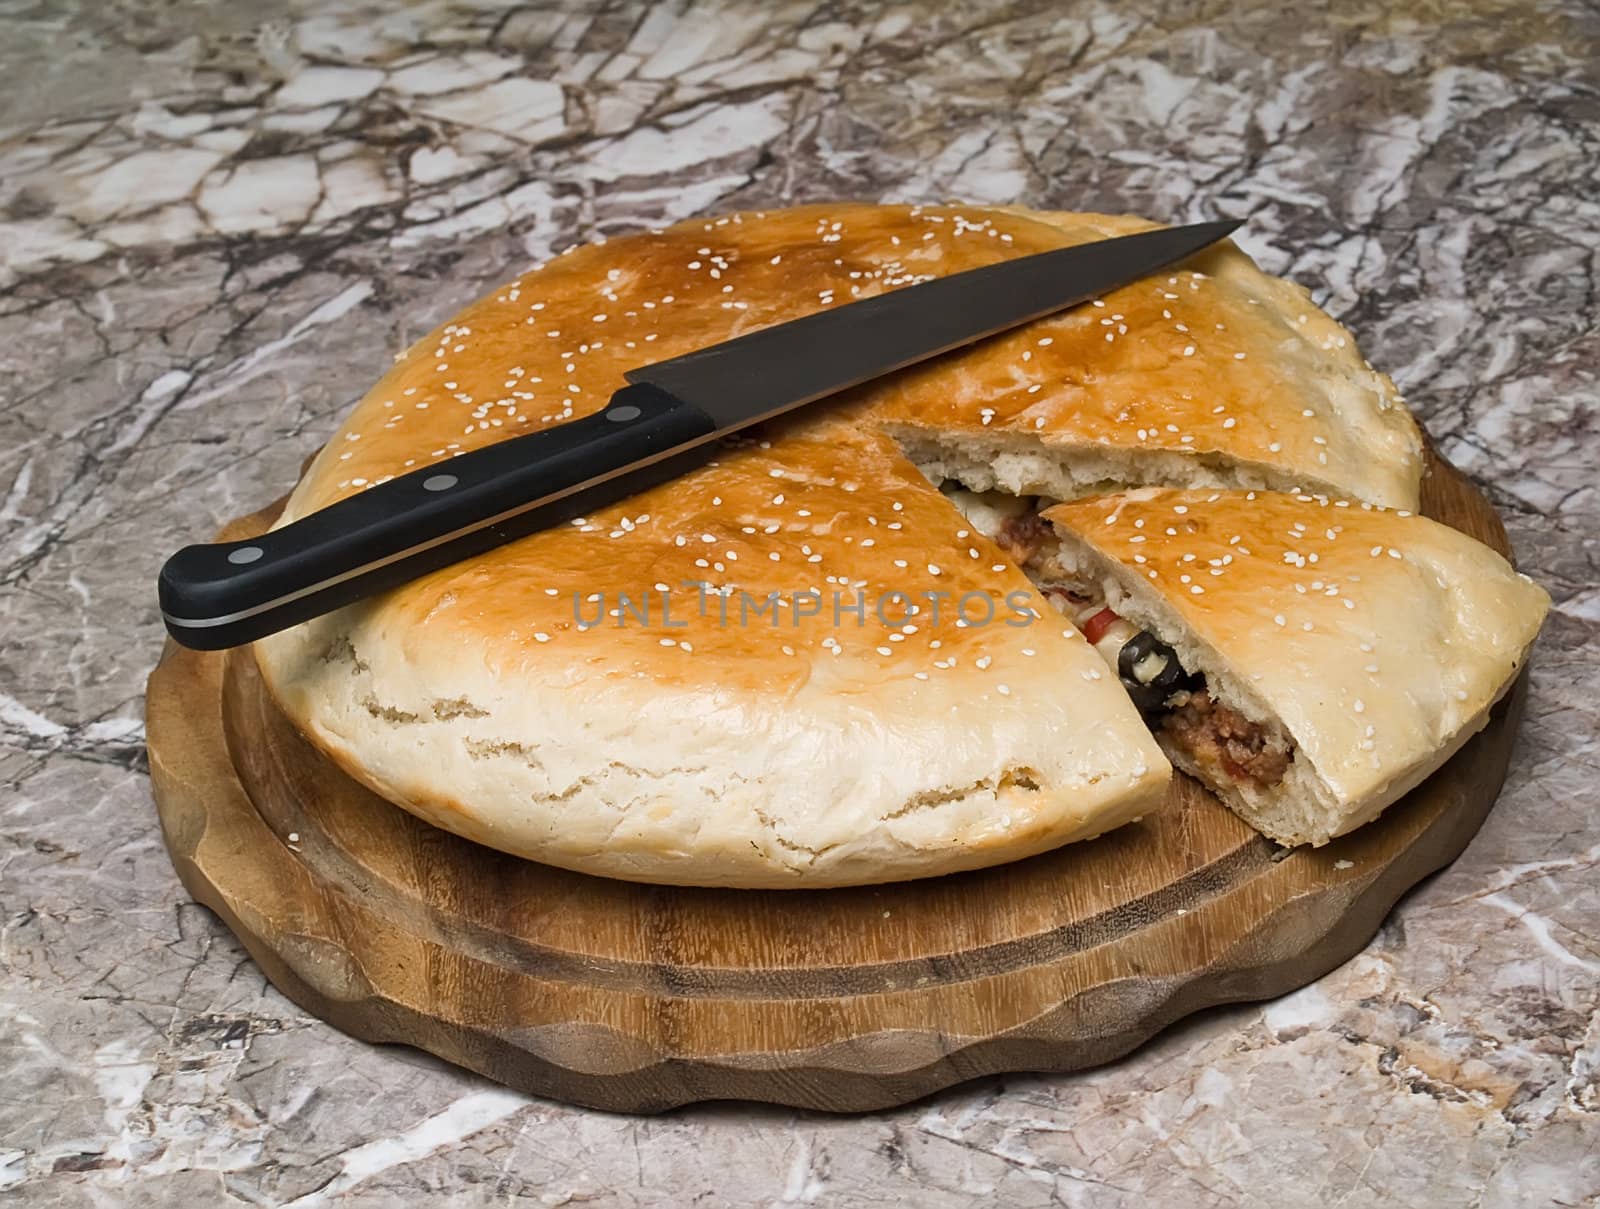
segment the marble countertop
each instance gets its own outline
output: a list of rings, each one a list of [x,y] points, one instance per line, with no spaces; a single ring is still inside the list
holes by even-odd
[[[505,1203],[969,1205],[1580,1205],[1600,1197],[1600,719],[1590,690],[1600,677],[1596,162],[1600,162],[1600,23],[1592,4],[1438,0],[1403,18],[1361,1],[1312,17],[1281,3],[807,2],[493,4],[493,0],[396,3],[0,3],[0,1019],[0,1197],[53,1205]],[[832,198],[1000,201],[1183,218],[1250,214],[1244,248],[1313,290],[1396,378],[1446,454],[1481,482],[1503,513],[1524,567],[1553,592],[1524,731],[1503,799],[1463,858],[1407,898],[1361,956],[1286,1000],[1206,1013],[1110,1068],[1070,1076],[987,1078],[898,1111],[848,1119],[726,1104],[631,1120],[526,1099],[413,1052],[352,1042],[277,995],[217,919],[185,898],[160,844],[143,751],[141,690],[163,640],[152,589],[162,556],[276,495],[396,351],[495,282],[570,242],[708,211]]]

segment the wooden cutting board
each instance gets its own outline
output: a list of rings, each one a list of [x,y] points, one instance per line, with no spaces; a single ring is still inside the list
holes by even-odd
[[[509,857],[432,828],[351,781],[303,740],[265,694],[249,653],[199,654],[170,644],[148,684],[148,744],[155,795],[169,851],[187,892],[221,916],[280,990],[306,1009],[364,1040],[408,1043],[531,1093],[601,1108],[650,1113],[701,1099],[740,1098],[835,1111],[895,1106],[961,1080],[1001,1071],[1066,1071],[1116,1059],[1183,1015],[1214,1004],[1276,996],[1313,980],[1359,951],[1403,892],[1457,856],[1482,822],[1502,783],[1525,693],[1525,675],[1474,739],[1443,769],[1372,825],[1318,850],[1283,850],[1250,830],[1189,779],[1175,776],[1168,810],[1096,840],[995,869],[882,887],[815,891],[736,891],[654,887],[594,878]],[[1424,511],[1506,552],[1505,533],[1487,502],[1452,468],[1435,458],[1424,492]],[[225,540],[257,535],[277,513],[277,505],[227,526]]]

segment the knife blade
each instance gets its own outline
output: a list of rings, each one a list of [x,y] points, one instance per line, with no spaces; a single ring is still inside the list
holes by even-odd
[[[1234,232],[1242,223],[1224,221],[1161,229],[1034,254],[911,285],[762,329],[628,373],[604,409],[580,419],[492,444],[389,480],[253,539],[186,546],[168,559],[157,582],[160,607],[168,631],[181,645],[208,651],[249,642],[604,506],[709,461],[719,438],[862,383],[1071,307],[1191,256]]]

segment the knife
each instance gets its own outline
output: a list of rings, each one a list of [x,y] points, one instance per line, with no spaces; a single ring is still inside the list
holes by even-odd
[[[574,421],[493,444],[383,482],[274,531],[243,541],[185,546],[160,571],[157,595],[168,632],[182,645],[207,651],[242,644],[383,591],[534,532],[578,517],[701,465],[713,456],[716,439],[894,371],[1078,304],[1184,259],[1233,233],[1242,223],[1224,221],[1161,229],[1049,251],[937,278],[759,330],[663,362],[630,370],[604,409]]]

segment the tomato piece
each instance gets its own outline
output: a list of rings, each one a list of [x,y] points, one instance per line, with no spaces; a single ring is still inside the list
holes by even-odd
[[[1105,608],[1089,618],[1083,625],[1083,634],[1091,645],[1099,642],[1104,636],[1107,631],[1120,617],[1110,608]]]

